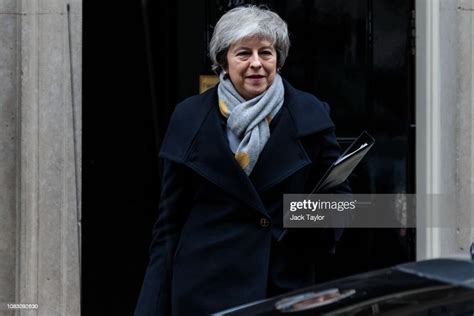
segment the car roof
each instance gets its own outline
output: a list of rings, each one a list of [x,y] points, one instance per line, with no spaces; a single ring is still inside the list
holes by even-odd
[[[474,262],[472,261],[455,259],[433,259],[430,260],[408,263],[396,266],[395,269],[407,273],[417,275],[417,276],[450,284],[468,287],[474,290]]]

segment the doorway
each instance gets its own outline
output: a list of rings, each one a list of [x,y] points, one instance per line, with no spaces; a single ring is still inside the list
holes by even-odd
[[[176,0],[172,1],[135,1],[111,5],[85,2],[84,45],[83,204],[83,239],[82,310],[84,314],[133,314],[148,259],[148,248],[159,199],[160,166],[157,157],[158,149],[175,105],[187,97],[199,93],[199,76],[212,74],[206,48],[215,23],[222,14],[234,6],[248,3],[265,4],[288,22],[291,43],[290,52],[281,75],[297,88],[309,92],[330,104],[339,142],[345,146],[364,129],[375,137],[376,145],[350,178],[353,193],[414,193],[415,173],[414,59],[412,43],[414,0],[306,0],[282,1],[203,0],[199,1]],[[335,256],[327,259],[321,268],[327,280],[415,259],[415,229],[348,229],[343,236]]]

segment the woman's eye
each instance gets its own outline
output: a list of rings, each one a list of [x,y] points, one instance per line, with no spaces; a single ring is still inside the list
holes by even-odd
[[[267,55],[272,55],[272,52],[270,51],[264,51],[260,54]]]
[[[245,56],[249,55],[249,53],[244,51],[243,52],[239,52],[238,51],[237,56]]]

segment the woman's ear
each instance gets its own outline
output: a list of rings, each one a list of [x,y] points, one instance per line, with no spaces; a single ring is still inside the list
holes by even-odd
[[[229,75],[227,71],[224,69],[222,70],[223,76],[224,79],[229,79]]]

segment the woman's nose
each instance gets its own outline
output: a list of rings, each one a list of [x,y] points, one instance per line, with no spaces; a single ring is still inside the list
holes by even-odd
[[[252,54],[250,66],[253,68],[261,68],[262,66],[262,65],[259,54],[258,55],[258,51],[257,53]]]

